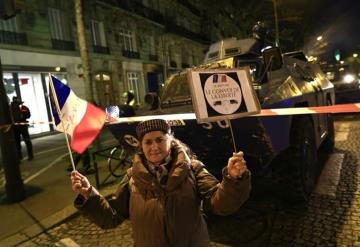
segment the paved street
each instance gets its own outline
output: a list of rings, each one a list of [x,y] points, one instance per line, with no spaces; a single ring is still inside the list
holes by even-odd
[[[336,131],[336,148],[333,154],[322,158],[325,164],[316,189],[307,204],[290,203],[281,199],[281,192],[269,181],[264,180],[256,184],[250,199],[237,215],[229,217],[209,217],[208,222],[213,246],[267,246],[271,247],[280,246],[360,246],[360,183],[358,178],[359,168],[358,161],[360,157],[359,149],[360,141],[360,116],[341,115],[337,117],[335,125]],[[77,213],[70,218],[41,234],[19,245],[23,247],[42,246],[132,246],[131,227],[128,220],[114,230],[101,230]]]
[[[26,198],[22,201],[18,203],[8,203],[4,186],[5,180],[4,171],[0,171],[0,213],[1,217],[0,236],[0,246],[13,246],[36,235],[77,211],[72,207],[72,203],[74,194],[70,188],[69,173],[66,169],[70,163],[65,140],[63,133],[49,136],[45,136],[38,138],[32,140],[34,148],[35,159],[29,162],[26,158],[20,162],[20,169],[26,192]],[[99,137],[103,145],[113,145],[118,142],[104,129]],[[93,184],[96,182],[93,175],[89,177]],[[82,168],[81,161],[77,168]],[[23,152],[27,151],[23,146]],[[105,168],[104,173],[108,173]],[[101,170],[100,175],[104,172]]]

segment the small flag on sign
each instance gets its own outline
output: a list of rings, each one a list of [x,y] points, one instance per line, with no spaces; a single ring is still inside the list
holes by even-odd
[[[218,74],[214,74],[213,77],[213,83],[217,83],[218,81]]]
[[[105,122],[106,117],[106,113],[102,110],[86,101],[77,97],[71,89],[56,78],[51,75],[50,82],[52,81],[56,95],[54,96],[51,89],[50,94],[52,112],[57,131],[68,133],[71,137],[71,141],[70,145],[72,149],[78,153],[83,153],[86,149],[93,141],[100,132]],[[58,110],[60,110],[61,118],[58,113]],[[57,110],[57,104],[59,109]]]
[[[105,111],[109,119],[112,118],[118,118],[120,114],[120,110],[118,106],[114,105],[112,105],[107,107],[106,106]]]

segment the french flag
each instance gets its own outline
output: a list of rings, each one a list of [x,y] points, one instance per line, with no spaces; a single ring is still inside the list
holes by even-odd
[[[57,131],[68,133],[71,137],[71,141],[70,145],[73,150],[80,154],[84,152],[100,132],[106,120],[106,112],[84,100],[77,97],[71,89],[56,78],[51,75],[51,79],[53,84],[56,97],[54,97],[51,87],[49,87],[52,112]],[[56,98],[61,114],[61,118],[59,117],[56,105]]]

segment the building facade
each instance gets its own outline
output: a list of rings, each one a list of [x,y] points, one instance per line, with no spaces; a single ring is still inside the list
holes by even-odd
[[[134,91],[138,106],[144,105],[144,97],[146,93],[151,92],[160,93],[164,81],[169,75],[182,69],[196,65],[202,62],[205,50],[209,42],[202,29],[202,12],[188,1],[158,0],[124,0],[102,1],[88,0],[83,2],[83,12],[87,45],[88,49],[95,102],[101,107],[121,104],[121,95],[128,90]],[[0,21],[0,55],[3,67],[4,84],[10,101],[14,95],[19,96],[31,110],[32,114],[30,121],[36,122],[30,130],[31,135],[52,130],[52,125],[48,123],[51,119],[48,95],[48,73],[52,73],[70,86],[79,97],[85,98],[85,88],[76,27],[74,1],[68,0],[31,0],[22,2],[21,12],[12,18]]]

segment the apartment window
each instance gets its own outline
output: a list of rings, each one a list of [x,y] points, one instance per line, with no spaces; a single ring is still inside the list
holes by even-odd
[[[58,9],[50,8],[48,9],[49,15],[50,28],[51,36],[52,38],[58,40],[64,40],[69,41],[71,40],[70,35],[69,29],[66,21],[64,12]]]
[[[127,83],[128,89],[133,91],[135,95],[136,101],[138,104],[140,101],[140,92],[139,87],[140,81],[139,76],[140,78],[140,73],[138,72],[127,72]]]
[[[92,39],[94,45],[99,46],[105,47],[107,46],[105,36],[105,34],[103,22],[95,21],[96,20],[91,20]]]
[[[0,30],[4,31],[13,32],[18,32],[16,17],[13,17],[13,18],[6,20],[0,20]]]
[[[189,64],[189,53],[185,47],[183,50],[182,48],[182,63],[185,64]]]
[[[91,20],[91,34],[93,45],[93,51],[96,53],[110,54],[109,48],[107,47],[104,28],[103,22],[100,22],[95,20]]]
[[[16,16],[12,18],[7,20],[0,20],[0,43],[4,43],[16,45],[26,45],[27,43],[27,38],[25,33],[20,33],[18,29],[17,20]]]
[[[169,66],[175,68],[177,67],[176,58],[175,51],[174,53],[175,46],[172,45],[168,47]]]
[[[155,40],[153,36],[149,36],[149,50],[150,54],[155,55],[156,55],[156,51]]]
[[[123,50],[130,51],[136,51],[135,46],[133,40],[133,33],[131,31],[122,29],[120,31],[120,35],[122,43],[122,46]]]
[[[147,47],[149,54],[149,60],[154,61],[158,61],[158,58],[156,50],[155,40],[153,36],[147,35],[146,38],[147,43]]]

